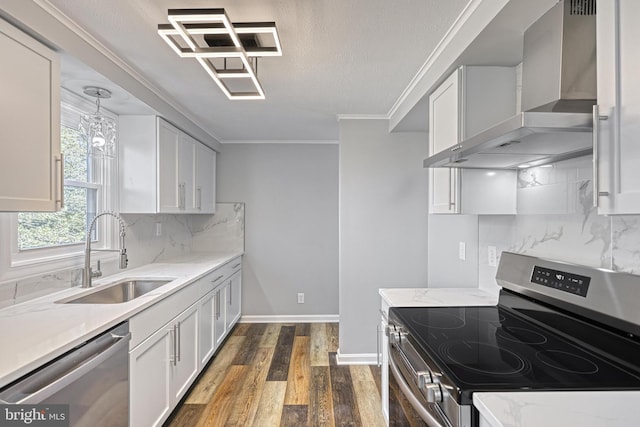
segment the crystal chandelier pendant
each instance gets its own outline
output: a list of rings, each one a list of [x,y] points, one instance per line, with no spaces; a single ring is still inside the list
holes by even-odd
[[[111,92],[106,89],[91,86],[83,88],[85,94],[96,98],[96,103],[97,109],[95,113],[82,115],[80,119],[79,129],[83,139],[87,144],[88,154],[101,157],[115,157],[116,141],[117,130],[115,121],[101,114],[100,113],[100,99],[107,99],[111,97]]]

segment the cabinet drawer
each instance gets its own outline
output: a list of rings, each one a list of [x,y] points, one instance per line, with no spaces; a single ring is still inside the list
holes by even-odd
[[[200,279],[200,297],[204,297],[206,294],[220,285],[228,278],[242,269],[242,257],[237,257],[209,273],[207,275]]]
[[[206,295],[215,288],[223,283],[228,274],[225,274],[224,267],[221,267],[215,270],[214,270],[199,280],[199,291],[200,299]]]
[[[193,304],[199,299],[199,288],[195,282],[188,285],[183,289],[157,303],[130,319],[130,331],[132,336],[130,344],[130,349],[134,348],[145,340],[157,330]]]

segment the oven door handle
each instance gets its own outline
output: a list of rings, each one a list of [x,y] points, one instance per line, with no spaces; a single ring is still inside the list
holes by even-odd
[[[390,354],[389,361],[389,366],[393,375],[403,394],[421,418],[431,427],[448,427],[442,423],[426,410],[420,401],[415,396],[399,370],[399,369],[395,362],[394,358]]]

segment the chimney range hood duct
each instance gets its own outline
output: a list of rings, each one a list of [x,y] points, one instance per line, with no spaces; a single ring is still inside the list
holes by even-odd
[[[565,0],[560,2],[527,29],[524,35],[522,90],[522,112],[441,152],[435,154],[424,160],[423,164],[425,168],[443,167],[505,169],[515,169],[524,164],[535,166],[567,159],[592,153],[592,108],[596,101],[596,63],[595,0]]]

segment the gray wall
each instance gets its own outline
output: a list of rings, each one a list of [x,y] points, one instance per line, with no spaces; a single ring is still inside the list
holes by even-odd
[[[450,288],[454,287],[467,288],[478,288],[478,215],[439,215],[433,214],[429,216],[428,263],[428,286],[436,288]],[[465,261],[459,258],[459,242],[465,242],[466,252]]]
[[[224,144],[218,160],[217,182],[218,202],[245,202],[245,251],[243,277],[243,315],[338,315],[338,146],[330,144],[270,144]],[[305,304],[297,304],[298,292],[305,292]]]
[[[380,303],[378,289],[392,287],[425,287],[427,280],[427,172],[422,167],[422,161],[427,155],[427,133],[388,133],[388,120],[341,120],[340,125],[340,328],[339,347],[341,355],[376,354],[376,327],[380,319],[379,311]]]

